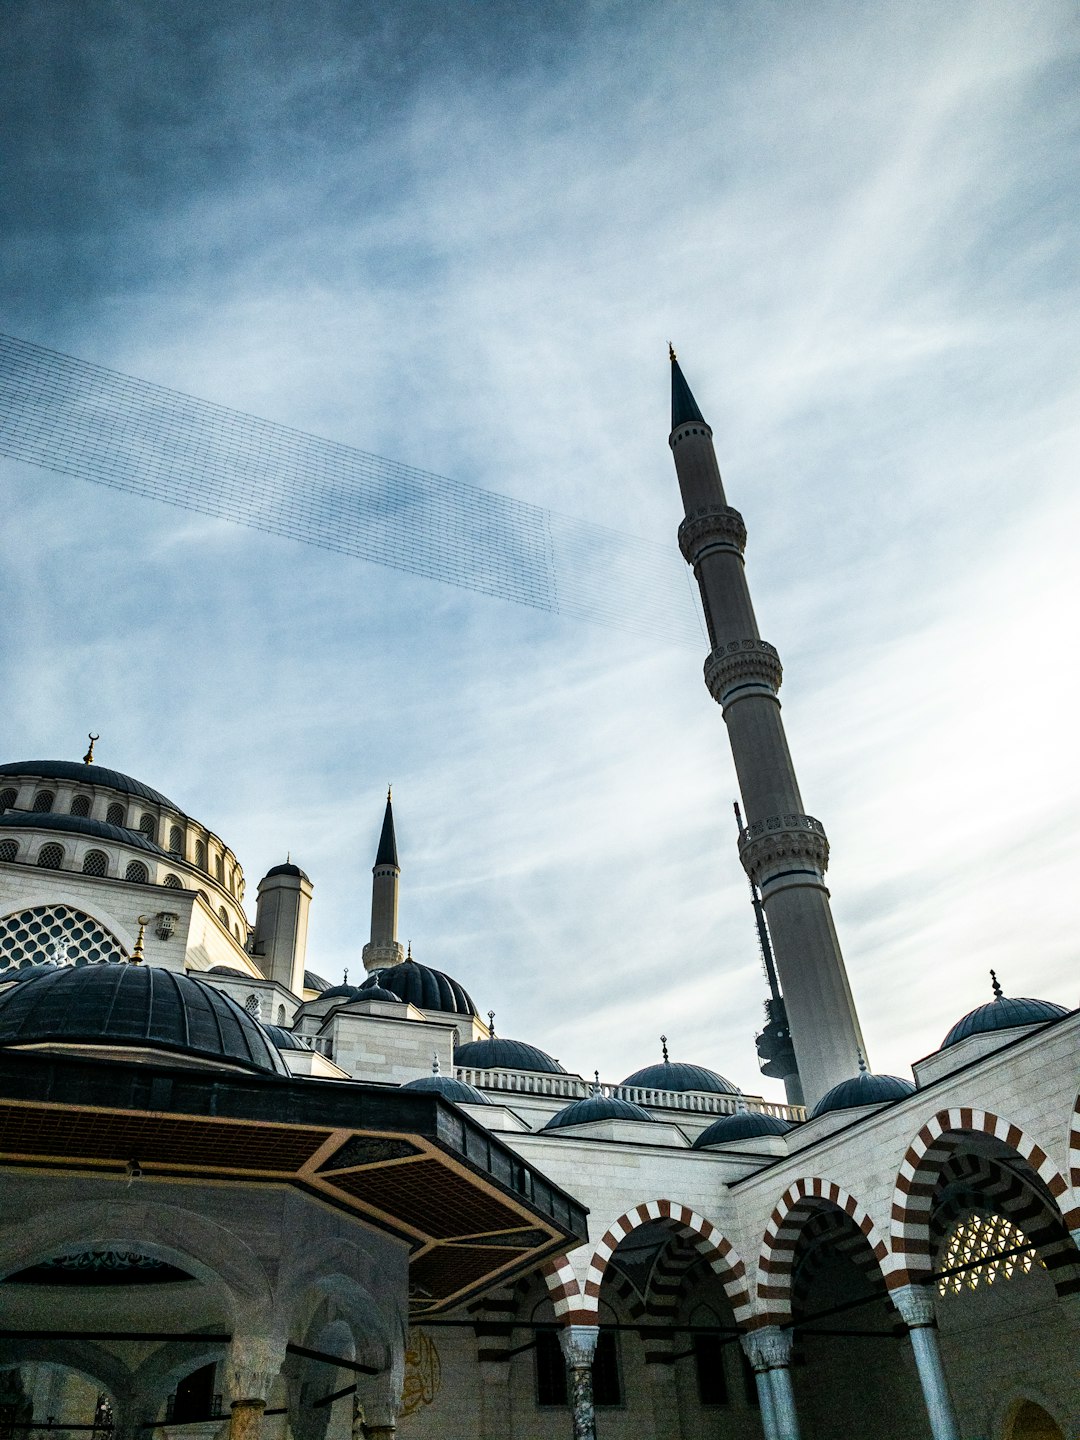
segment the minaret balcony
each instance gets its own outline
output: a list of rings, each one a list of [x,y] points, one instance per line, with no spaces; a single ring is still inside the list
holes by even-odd
[[[731,640],[715,648],[707,658],[704,667],[705,682],[710,694],[722,707],[739,699],[754,695],[775,699],[782,682],[783,670],[777,650],[768,642],[758,639]]]
[[[786,879],[821,884],[828,864],[829,845],[825,830],[820,821],[810,815],[786,814],[766,818],[745,827],[739,834],[739,856],[747,875],[762,889],[763,897],[767,900],[769,885]]]
[[[741,513],[729,506],[706,506],[688,514],[679,526],[678,539],[681,551],[687,563],[695,568],[708,554],[725,551],[735,554],[742,558],[748,533]]]

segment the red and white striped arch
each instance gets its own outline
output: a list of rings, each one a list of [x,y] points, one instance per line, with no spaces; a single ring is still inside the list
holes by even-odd
[[[766,1228],[759,1257],[757,1289],[758,1309],[756,1324],[763,1325],[790,1321],[796,1247],[803,1227],[814,1214],[827,1207],[846,1214],[865,1237],[875,1260],[884,1278],[889,1251],[884,1237],[868,1212],[850,1193],[834,1183],[819,1177],[805,1177],[790,1185],[773,1211]]]
[[[1071,1231],[1080,1226],[1080,1208],[1072,1204],[1068,1184],[1040,1146],[1018,1126],[995,1114],[965,1107],[940,1111],[924,1124],[909,1146],[895,1181],[892,1206],[890,1289],[929,1275],[933,1264],[931,1215],[936,1184],[944,1165],[969,1136],[990,1136],[1020,1157],[1043,1183],[1059,1209],[1064,1226]]]
[[[744,1264],[732,1245],[712,1223],[688,1207],[664,1198],[641,1204],[619,1217],[606,1232],[590,1256],[582,1286],[568,1260],[563,1257],[550,1262],[544,1273],[557,1318],[565,1324],[597,1324],[601,1286],[610,1260],[619,1243],[640,1226],[656,1222],[666,1222],[674,1232],[682,1235],[708,1262],[721,1281],[739,1326],[748,1326],[751,1316],[749,1287]]]

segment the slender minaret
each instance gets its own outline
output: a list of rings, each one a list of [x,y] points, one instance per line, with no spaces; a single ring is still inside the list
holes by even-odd
[[[365,968],[368,972],[402,963],[406,957],[403,948],[397,940],[398,900],[400,869],[398,862],[392,805],[392,792],[388,789],[385,812],[373,872],[370,942],[363,947],[362,957]]]
[[[832,1086],[858,1073],[865,1049],[830,909],[824,878],[830,848],[822,824],[805,813],[782,722],[778,697],[782,671],[777,649],[760,638],[746,580],[743,558],[747,530],[740,514],[727,505],[711,435],[672,350],[672,449],[686,515],[679,531],[680,548],[699,585],[712,650],[705,663],[706,686],[721,706],[730,740],[746,821],[739,838],[740,859],[764,906],[806,1103],[812,1105]]]

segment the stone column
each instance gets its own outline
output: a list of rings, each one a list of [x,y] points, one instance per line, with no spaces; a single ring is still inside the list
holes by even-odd
[[[262,1416],[285,1357],[285,1340],[278,1337],[237,1334],[230,1343],[225,1364],[225,1387],[231,1409],[228,1440],[261,1440]]]
[[[753,1351],[748,1350],[757,1377],[759,1362],[766,1372],[774,1429],[775,1440],[801,1440],[791,1380],[790,1365],[792,1342],[792,1333],[777,1326],[769,1326],[752,1332],[747,1341],[756,1349],[759,1359],[755,1360]],[[759,1384],[759,1397],[763,1390]]]
[[[756,1343],[756,1336],[761,1332],[753,1332],[741,1337],[742,1347],[753,1369],[759,1404],[762,1426],[765,1440],[777,1440],[776,1418],[768,1367],[762,1347]]]
[[[959,1433],[942,1363],[935,1325],[934,1296],[929,1286],[909,1284],[892,1291],[890,1297],[908,1328],[918,1374],[929,1418],[933,1440],[959,1440]]]
[[[570,1325],[560,1331],[559,1338],[568,1369],[569,1399],[573,1423],[573,1440],[596,1440],[592,1377],[592,1366],[600,1328],[594,1325]]]

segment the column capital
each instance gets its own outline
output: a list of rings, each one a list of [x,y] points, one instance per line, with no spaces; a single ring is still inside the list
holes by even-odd
[[[227,1351],[225,1365],[225,1390],[231,1404],[260,1402],[265,1405],[285,1359],[286,1342],[282,1337],[240,1334],[233,1336]]]
[[[567,1364],[572,1368],[583,1368],[591,1366],[595,1354],[599,1333],[599,1327],[595,1325],[584,1325],[572,1324],[559,1331],[559,1341]]]
[[[793,1332],[776,1326],[767,1326],[745,1334],[741,1338],[742,1348],[755,1371],[761,1371],[785,1368],[790,1365],[793,1340]]]
[[[931,1287],[923,1285],[909,1284],[891,1291],[889,1297],[909,1329],[931,1327],[935,1322],[935,1302]]]

